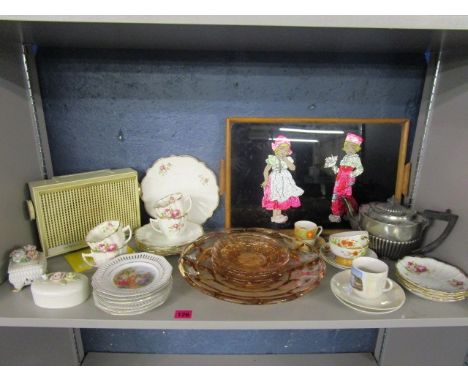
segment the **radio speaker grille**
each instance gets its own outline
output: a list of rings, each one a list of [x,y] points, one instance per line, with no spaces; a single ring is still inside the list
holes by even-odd
[[[81,248],[86,246],[84,239],[89,230],[100,223],[107,220],[118,220],[129,225],[134,229],[140,226],[140,206],[137,173],[129,168],[121,170],[107,170],[54,178],[50,180],[29,183],[34,204],[37,223],[42,249],[49,257]]]

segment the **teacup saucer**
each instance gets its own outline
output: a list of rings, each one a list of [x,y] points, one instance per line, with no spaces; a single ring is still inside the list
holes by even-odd
[[[379,312],[383,312],[387,313],[392,312],[400,308],[404,304],[406,299],[404,291],[394,280],[393,282],[393,286],[389,291],[385,292],[377,298],[373,299],[365,299],[354,293],[350,283],[351,270],[345,270],[333,276],[330,282],[331,289],[334,295],[343,303],[349,306],[350,304],[354,309],[372,313]]]
[[[350,269],[350,266],[343,265],[336,262],[335,257],[336,257],[331,250],[328,243],[323,245],[320,248],[320,254],[321,258],[327,262],[329,264],[336,268],[344,270],[346,269]],[[371,249],[369,247],[365,256],[373,258],[378,258],[376,253]]]
[[[345,301],[346,300],[341,299],[335,295],[335,296],[341,303],[350,308],[357,311],[370,314],[386,314],[391,313],[399,309],[399,307],[394,309],[388,310],[376,310],[368,308],[364,308],[357,306]]]
[[[177,238],[170,239],[161,233],[156,232],[149,223],[135,231],[135,238],[138,244],[141,244],[147,247],[154,248],[170,248],[182,246],[189,244],[203,235],[203,229],[201,225],[187,220],[185,228]]]

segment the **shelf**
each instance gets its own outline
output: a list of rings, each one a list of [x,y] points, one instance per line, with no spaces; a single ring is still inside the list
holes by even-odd
[[[454,48],[458,50],[468,46],[468,16],[429,16],[389,17],[369,16],[365,17],[345,16],[330,17],[306,16],[143,16],[127,17],[123,16],[70,16],[0,16],[0,37],[6,40],[51,47],[111,49],[139,49],[256,52],[289,52],[293,53],[332,52],[355,54],[370,53],[412,53],[421,54],[428,49],[438,52],[442,40],[444,49]]]
[[[111,23],[134,24],[175,24],[184,25],[188,24],[209,25],[241,25],[264,26],[305,27],[350,28],[386,28],[446,30],[468,29],[468,17],[461,15],[436,16],[432,15],[366,15],[295,15],[218,15],[214,16],[208,15],[110,15],[23,15],[19,16],[11,15],[1,15],[0,20],[40,22],[83,23]]]
[[[8,282],[0,286],[0,326],[31,327],[96,328],[131,329],[288,329],[336,329],[369,328],[446,327],[468,326],[468,299],[462,302],[442,303],[425,300],[406,292],[407,300],[401,310],[385,315],[372,315],[351,310],[336,300],[329,287],[330,278],[338,271],[328,265],[326,277],[317,289],[296,300],[279,304],[260,306],[241,305],[222,301],[204,294],[188,285],[179,273],[176,266],[177,256],[168,259],[174,267],[174,283],[172,293],[164,305],[150,312],[137,316],[118,317],[109,315],[96,308],[91,297],[83,304],[73,308],[61,310],[48,310],[34,306],[29,286],[18,293],[13,293]],[[70,269],[63,257],[59,256],[49,260],[49,271],[66,271]],[[194,316],[189,320],[173,319],[174,312],[179,309],[192,310]],[[86,274],[91,277],[92,272]]]
[[[274,366],[278,365],[285,366],[375,366],[378,364],[372,354],[368,353],[345,353],[323,354],[270,354],[266,355],[260,354],[238,355],[209,355],[205,354],[199,355],[186,354],[182,355],[172,354],[152,354],[130,353],[115,353],[89,352],[83,361],[82,366],[117,366],[124,365],[129,366],[133,365],[138,366],[247,366]]]

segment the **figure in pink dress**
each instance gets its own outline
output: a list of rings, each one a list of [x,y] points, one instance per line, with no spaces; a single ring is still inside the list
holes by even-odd
[[[304,192],[304,190],[296,186],[295,182],[290,172],[295,170],[294,160],[289,156],[292,154],[290,141],[284,135],[278,135],[271,144],[275,155],[269,155],[266,161],[266,166],[263,173],[265,181],[261,184],[264,189],[264,195],[262,199],[262,208],[273,211],[271,221],[275,223],[285,223],[289,218],[281,213],[283,211],[293,207],[300,207],[301,203],[299,198]]]
[[[335,185],[334,186],[331,205],[331,213],[328,218],[332,222],[340,222],[342,217],[346,212],[346,206],[343,200],[344,197],[350,202],[354,210],[357,210],[358,206],[356,201],[352,195],[352,187],[355,182],[355,178],[363,173],[364,170],[358,153],[361,149],[361,145],[363,141],[362,137],[353,133],[348,133],[344,143],[343,150],[346,154],[340,162],[339,168],[336,166],[337,156],[333,156],[325,158],[325,168],[331,168],[336,175]]]

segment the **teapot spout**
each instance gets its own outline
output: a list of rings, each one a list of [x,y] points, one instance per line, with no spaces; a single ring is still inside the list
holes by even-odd
[[[355,229],[360,229],[359,224],[359,217],[358,213],[348,198],[344,197],[341,198],[346,206],[347,211],[346,216],[350,223],[352,228]]]

